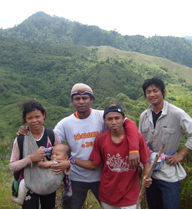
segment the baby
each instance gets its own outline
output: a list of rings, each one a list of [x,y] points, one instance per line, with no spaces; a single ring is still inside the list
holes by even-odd
[[[65,161],[69,159],[71,152],[71,150],[69,146],[65,144],[58,144],[51,148],[46,148],[41,151],[45,151],[48,159],[51,154],[51,160],[49,161],[40,161],[37,163],[39,167],[45,168],[49,168],[50,166],[54,164],[58,164],[57,160],[58,161],[62,161],[61,160]],[[20,205],[23,205],[24,200],[28,191],[28,188],[26,187],[24,179],[22,179],[19,185],[18,197],[17,198],[13,196],[11,198],[12,201]],[[66,175],[65,174],[65,179],[67,179],[67,181],[65,183],[65,190],[64,188],[65,193],[64,195],[70,197],[72,194],[70,182],[69,175],[68,177],[69,171],[64,171]]]

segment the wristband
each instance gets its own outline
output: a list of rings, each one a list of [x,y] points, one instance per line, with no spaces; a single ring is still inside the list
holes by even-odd
[[[135,153],[139,153],[139,151],[137,150],[132,150],[128,152],[130,153],[128,154]]]

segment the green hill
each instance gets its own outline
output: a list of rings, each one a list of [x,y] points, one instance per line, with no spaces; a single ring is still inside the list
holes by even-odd
[[[138,64],[146,66],[157,70],[158,72],[159,70],[162,72],[164,71],[170,74],[167,72],[171,71],[179,75],[181,79],[185,79],[186,81],[191,83],[192,81],[192,69],[189,67],[182,65],[178,64],[167,59],[157,57],[153,56],[150,56],[143,54],[135,52],[129,52],[115,49],[115,48],[103,46],[104,47],[98,47],[98,59],[103,61],[107,59],[108,57],[117,59],[121,61],[125,60],[129,60],[137,63]],[[144,73],[145,70],[141,70],[136,73],[143,73],[144,78],[148,78],[151,72],[147,73]]]
[[[116,97],[120,92],[132,101],[137,101],[144,97],[141,87],[144,79],[158,75],[165,81],[168,92],[167,99],[173,101],[177,101],[181,95],[190,96],[192,88],[191,81],[192,74],[192,69],[172,62],[166,59],[149,56],[133,52],[128,52],[105,46],[97,47],[70,46],[45,43],[38,43],[24,42],[15,38],[0,37],[0,108],[0,136],[1,140],[7,137],[13,137],[21,122],[21,113],[18,105],[22,103],[24,99],[34,98],[43,103],[48,112],[48,117],[46,123],[48,127],[53,128],[57,121],[73,112],[74,111],[70,102],[70,91],[72,86],[78,82],[83,82],[91,86],[94,92],[96,99],[93,104],[94,109],[99,106],[109,97]],[[136,115],[132,114],[134,120],[138,120],[139,110]],[[134,108],[142,110],[141,107],[136,108],[138,102],[132,104]]]
[[[20,106],[24,100],[35,98],[42,103],[47,112],[47,117],[45,121],[45,126],[49,128],[54,128],[55,124],[61,119],[71,114],[74,110],[70,100],[70,91],[72,86],[78,82],[84,82],[92,87],[96,99],[92,107],[101,109],[110,102],[120,103],[123,107],[127,116],[138,124],[140,113],[147,108],[148,102],[144,99],[141,87],[144,79],[153,77],[157,75],[165,81],[167,90],[166,99],[172,103],[182,108],[192,116],[192,99],[191,95],[192,87],[191,78],[192,69],[188,67],[173,62],[167,59],[150,56],[135,52],[124,51],[108,46],[91,47],[81,46],[70,46],[60,44],[31,42],[9,37],[0,36],[0,138],[0,165],[2,172],[0,173],[2,181],[2,191],[4,195],[0,201],[2,205],[6,207],[10,201],[11,175],[8,167],[12,145],[16,132],[21,124],[21,113]],[[181,195],[182,206],[191,205],[191,194],[187,188],[191,188],[191,161],[184,164],[189,176],[182,182]],[[181,143],[181,147],[185,145],[185,137]],[[185,159],[191,159],[190,157]]]
[[[83,82],[91,86],[96,99],[91,107],[101,109],[112,101],[122,105],[127,116],[138,124],[141,112],[145,110],[149,104],[143,96],[142,87],[143,80],[157,75],[165,81],[167,93],[165,99],[183,109],[192,117],[192,99],[191,95],[192,87],[192,63],[191,57],[192,53],[192,44],[184,38],[168,37],[156,37],[146,38],[142,36],[122,36],[118,33],[114,31],[105,31],[95,26],[88,26],[62,18],[56,17],[52,17],[44,13],[40,12],[33,15],[19,25],[7,30],[0,29],[0,141],[0,161],[2,185],[8,185],[2,199],[10,198],[7,194],[10,189],[10,180],[7,176],[8,172],[8,162],[10,155],[15,134],[21,124],[21,112],[20,107],[24,100],[35,98],[42,103],[48,113],[45,122],[46,128],[53,128],[58,121],[74,112],[74,108],[70,101],[70,91],[72,86],[78,82]],[[182,181],[181,199],[184,209],[187,204],[191,205],[191,194],[189,188],[191,188],[191,160],[189,164],[189,156],[184,164],[189,176],[186,180]],[[185,145],[186,137],[181,142],[181,147]]]
[[[46,42],[60,44],[82,46],[110,46],[121,50],[138,52],[144,54],[165,58],[186,66],[192,67],[192,43],[188,40],[184,38],[172,37],[165,37],[155,36],[147,38],[143,36],[138,35],[134,36],[123,36],[115,31],[109,31],[103,30],[96,26],[83,25],[83,24],[77,22],[73,22],[67,19],[49,15],[42,12],[38,12],[30,17],[20,24],[12,28],[8,29],[0,29],[0,35],[10,37],[15,37],[26,41],[39,42]]]

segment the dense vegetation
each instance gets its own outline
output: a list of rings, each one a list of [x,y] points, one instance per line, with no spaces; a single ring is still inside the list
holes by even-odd
[[[143,36],[139,35],[131,36],[126,35],[124,36],[115,31],[107,31],[103,30],[96,26],[92,26],[84,25],[80,23],[71,21],[67,19],[54,16],[52,17],[42,12],[38,12],[27,19],[22,23],[12,28],[3,30],[4,29],[0,29],[0,35],[19,38],[26,41],[39,42],[50,42],[58,44],[74,45],[81,46],[111,46],[121,50],[129,51],[133,51],[149,55],[161,57],[169,59],[175,62],[180,63],[187,66],[192,67],[192,43],[188,40],[184,38],[172,37],[165,37],[155,36],[147,38]]]
[[[0,37],[0,108],[0,137],[1,141],[5,141],[0,148],[1,156],[7,153],[7,149],[10,151],[11,140],[9,144],[7,138],[13,139],[16,131],[21,123],[21,114],[18,106],[26,99],[31,98],[36,98],[42,102],[48,111],[48,116],[46,125],[52,128],[62,118],[73,112],[72,106],[70,102],[70,91],[72,86],[78,82],[84,82],[92,87],[96,99],[93,104],[94,109],[100,106],[107,97],[114,97],[120,93],[128,97],[132,101],[137,100],[143,97],[141,86],[144,79],[150,77],[157,75],[163,79],[167,85],[168,93],[168,98],[172,101],[176,101],[179,94],[185,93],[186,96],[191,94],[192,87],[191,83],[187,82],[192,75],[191,69],[171,62],[165,59],[146,56],[141,57],[139,53],[123,52],[110,47],[94,47],[74,46],[56,45],[48,43],[38,43],[24,42],[15,38]],[[143,109],[141,104],[140,106],[138,102],[132,103],[126,107],[130,111],[135,113],[131,115],[136,122],[140,114]],[[185,71],[184,75],[178,73],[183,71]]]
[[[175,63],[167,59],[150,56],[138,53],[119,50],[108,46],[89,47],[77,45],[73,46],[70,44],[54,44],[52,39],[40,42],[37,34],[33,35],[37,38],[32,41],[23,41],[23,33],[19,28],[17,33],[21,35],[16,38],[0,36],[0,141],[0,160],[1,192],[3,195],[0,199],[0,204],[7,208],[15,208],[10,203],[10,182],[12,178],[11,172],[9,171],[8,164],[15,134],[21,124],[21,113],[20,106],[24,100],[31,98],[35,98],[42,103],[47,112],[47,117],[45,123],[46,127],[53,128],[58,121],[72,113],[74,110],[70,101],[70,91],[72,86],[78,82],[83,82],[91,86],[96,99],[91,107],[102,109],[106,105],[112,101],[119,103],[123,106],[127,116],[138,124],[139,120],[139,115],[147,108],[148,104],[144,98],[141,87],[144,79],[153,77],[157,75],[165,81],[167,92],[166,99],[172,103],[182,108],[192,116],[192,99],[191,95],[192,87],[192,69],[188,67]],[[190,208],[191,203],[190,199],[192,182],[191,177],[191,157],[189,153],[183,164],[188,173],[187,179],[182,181],[181,200],[181,204],[186,208]],[[63,18],[51,17],[48,16],[51,22],[54,18],[63,22]],[[31,20],[36,19],[36,15],[27,20],[29,25]],[[120,35],[118,33],[102,31],[104,33]],[[10,32],[11,30],[1,30],[1,33]],[[93,26],[84,26],[78,23],[71,24],[78,24],[84,28]],[[180,148],[184,145],[186,138],[184,138]],[[21,26],[25,23],[13,28],[13,31]],[[50,34],[47,32],[46,36],[53,35],[50,29]],[[161,38],[161,43],[166,39]],[[156,45],[156,51],[158,51],[158,45]],[[185,53],[188,54],[187,47]],[[38,13],[37,15],[46,15]],[[70,24],[72,22],[65,20]],[[42,25],[38,27],[41,29]]]

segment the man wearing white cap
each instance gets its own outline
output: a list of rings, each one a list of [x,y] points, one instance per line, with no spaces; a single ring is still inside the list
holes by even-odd
[[[91,104],[95,98],[94,98],[92,89],[88,85],[81,83],[77,83],[72,87],[71,94],[71,99],[76,111],[75,113],[63,119],[56,125],[55,130],[58,134],[61,140],[62,141],[67,140],[72,150],[72,155],[77,158],[84,160],[88,160],[93,148],[94,141],[97,136],[101,133],[108,129],[103,120],[103,111],[90,108]],[[97,171],[93,171],[82,168],[76,165],[73,165],[71,171],[70,176],[72,184],[72,190],[73,194],[69,201],[69,208],[74,209],[80,209],[84,202],[89,188],[93,193],[98,200],[98,193],[100,181],[101,171],[101,166]],[[132,135],[129,134],[128,140],[130,145],[130,165],[136,166],[139,162],[138,155],[139,157],[138,150],[139,150],[138,141],[137,137],[135,137],[135,133],[137,133],[137,129],[135,123],[127,119],[125,123],[125,129],[129,128],[136,131],[130,132],[134,134]],[[127,128],[127,124],[129,124]]]
[[[103,111],[95,110],[90,108],[91,103],[96,98],[94,98],[92,89],[87,85],[80,83],[74,85],[71,91],[71,99],[74,106],[77,111],[73,114],[63,119],[56,125],[55,130],[58,134],[61,140],[62,141],[67,140],[72,151],[72,155],[75,157],[86,160],[88,159],[92,150],[95,138],[99,133],[104,132],[107,128],[102,119],[103,115]],[[87,170],[73,164],[70,177],[72,182],[72,190],[73,194],[69,201],[69,208],[74,209],[81,208],[84,202],[87,195],[87,192],[90,188],[98,200],[98,190],[100,181],[101,169],[100,167],[97,172]]]

